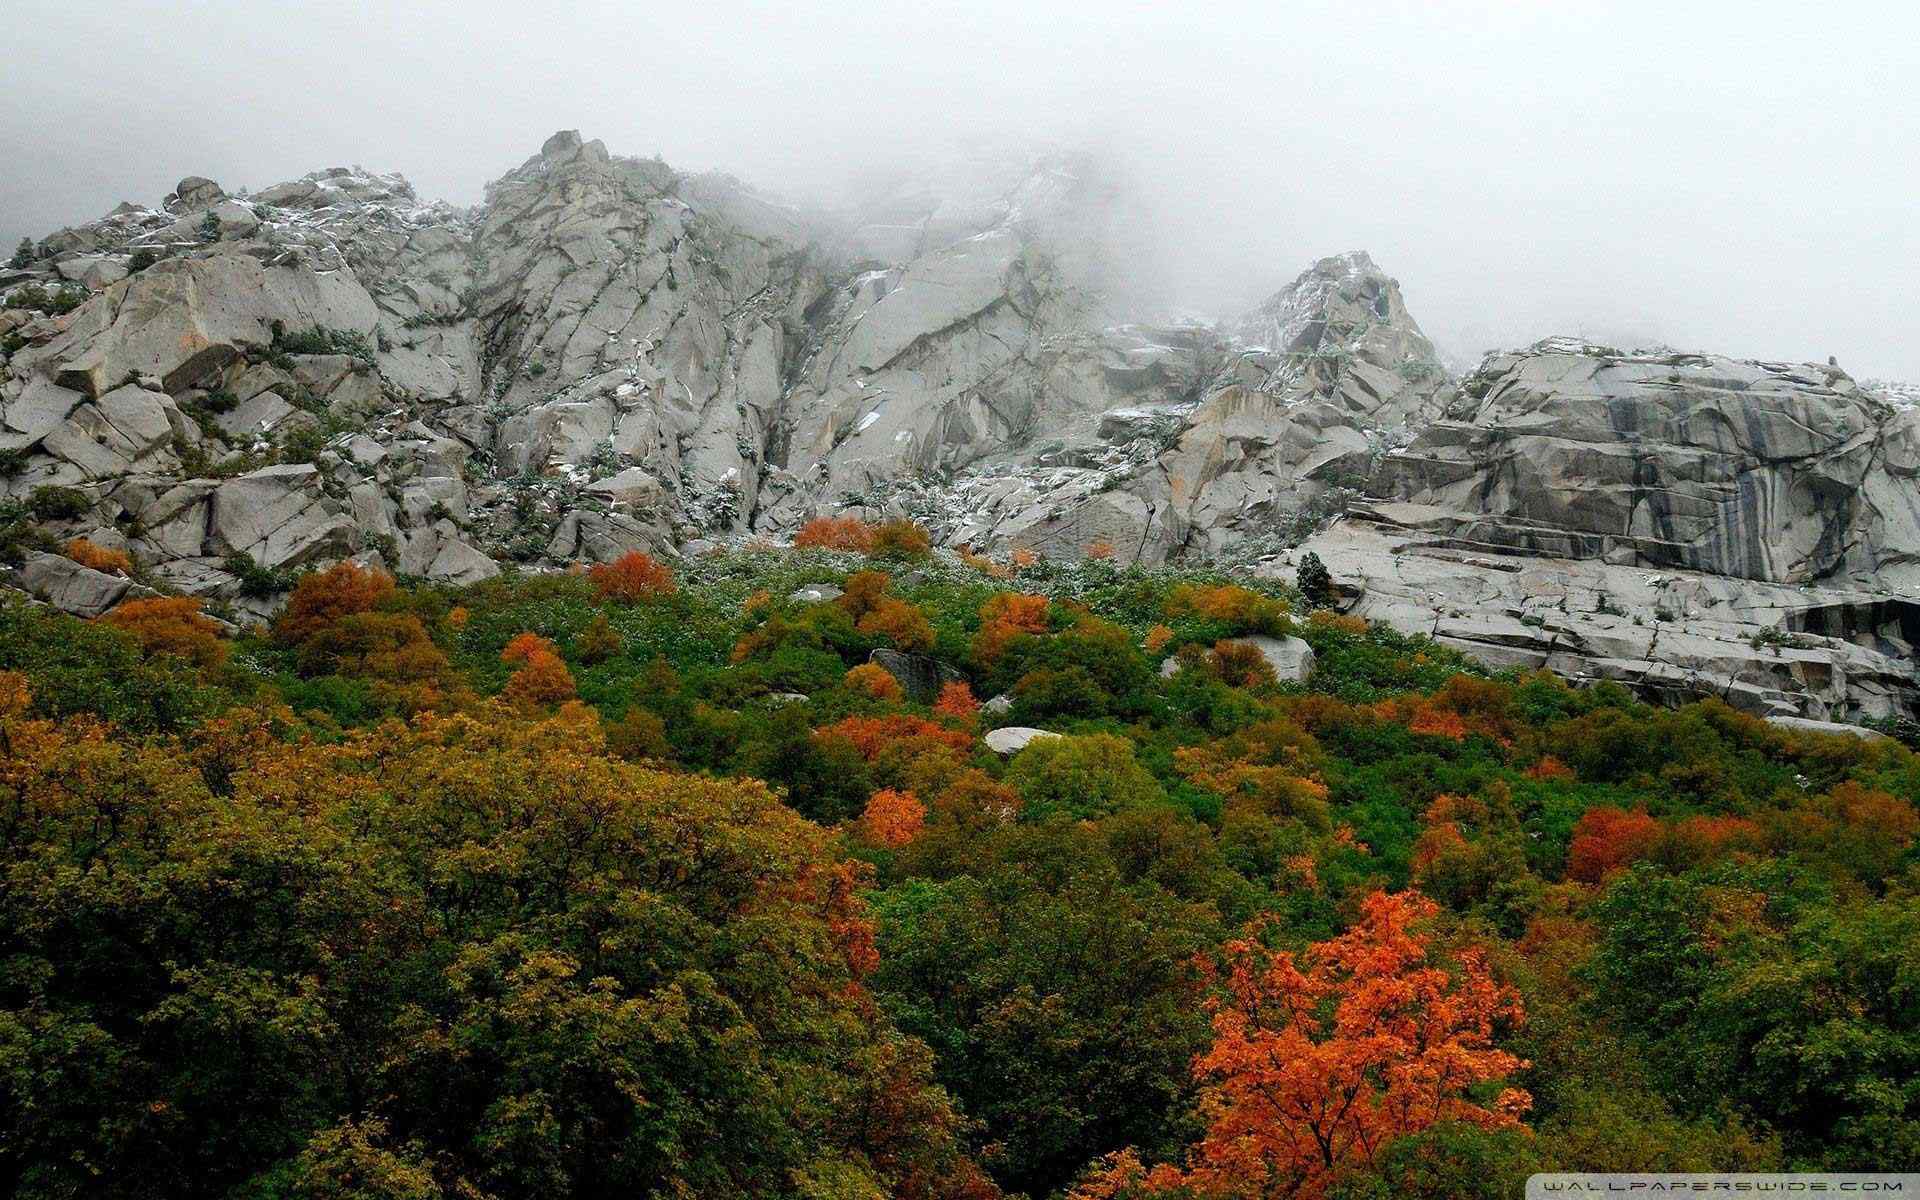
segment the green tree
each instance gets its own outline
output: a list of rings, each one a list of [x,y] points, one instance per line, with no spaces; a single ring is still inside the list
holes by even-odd
[[[1156,779],[1136,759],[1131,741],[1109,734],[1036,739],[1011,760],[1004,781],[1022,797],[1024,816],[1034,820],[1061,813],[1075,817],[1096,817],[1129,807],[1165,801],[1165,793]]]
[[[992,864],[980,875],[901,883],[879,897],[881,963],[875,987],[902,1027],[935,1048],[938,1078],[983,1125],[978,1135],[985,1163],[1004,1187],[1041,1197],[1067,1184],[1090,1159],[1129,1144],[1171,1148],[1185,1140],[1184,1116],[1192,1085],[1188,1063],[1208,1039],[1194,959],[1221,932],[1213,909],[1173,897],[1150,882],[1125,882],[1096,831],[1058,823],[1007,829],[991,839]]]

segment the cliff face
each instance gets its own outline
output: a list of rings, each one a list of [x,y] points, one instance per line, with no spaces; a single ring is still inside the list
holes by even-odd
[[[1203,555],[1284,571],[1307,538],[1363,612],[1519,663],[1733,696],[1750,707],[1823,716],[1889,712],[1911,706],[1909,606],[1920,548],[1920,421],[1897,389],[1864,389],[1838,369],[1548,342],[1492,358],[1453,382],[1391,279],[1362,252],[1322,259],[1253,312],[1218,326],[1117,324],[1104,299],[1126,266],[1099,251],[1117,193],[1092,164],[1064,157],[883,191],[852,212],[805,212],[770,202],[734,181],[619,156],[568,131],[493,184],[476,210],[422,203],[402,177],[335,168],[242,197],[191,176],[157,209],[133,205],[43,240],[23,265],[2,271],[0,421],[5,496],[78,488],[79,514],[48,516],[41,532],[125,548],[162,584],[264,608],[242,588],[250,568],[285,569],[352,555],[435,580],[478,580],[510,561],[549,567],[733,536],[782,536],[815,514],[913,515],[949,544],[1148,561]],[[81,611],[96,611],[132,587],[29,548],[13,582]]]

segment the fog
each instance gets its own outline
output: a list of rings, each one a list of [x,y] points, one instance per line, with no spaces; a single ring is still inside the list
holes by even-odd
[[[1129,219],[1138,274],[1167,303],[1225,315],[1284,284],[1317,256],[1363,247],[1402,284],[1410,310],[1456,359],[1562,331],[1761,357],[1837,359],[1857,376],[1919,379],[1920,7],[1889,4],[1274,4],[831,3],[269,4],[11,0],[7,7],[7,103],[0,110],[0,236],[6,244],[100,215],[123,198],[155,204],[187,173],[254,189],[334,164],[404,172],[424,196],[476,203],[486,181],[525,159],[557,128],[577,128],[621,154],[660,155],[679,169],[721,169],[791,197],[835,198],[878,171],[958,145],[1091,148],[1115,158],[1137,190]]]

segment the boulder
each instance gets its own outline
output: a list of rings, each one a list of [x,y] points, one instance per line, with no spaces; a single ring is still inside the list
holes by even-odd
[[[288,464],[263,468],[221,483],[213,493],[207,531],[207,543],[217,554],[246,553],[262,566],[276,568],[345,557],[357,550],[359,538],[355,523],[324,496],[318,469],[308,464]]]
[[[120,603],[136,585],[128,578],[87,568],[61,555],[30,551],[19,566],[5,571],[7,583],[67,613],[84,618],[96,617]]]
[[[1028,727],[1008,726],[989,731],[983,738],[986,745],[997,754],[1004,756],[1016,754],[1036,740],[1062,737],[1059,733]]]
[[[652,510],[661,506],[664,500],[664,492],[658,480],[648,472],[638,467],[628,467],[611,476],[590,483],[586,489],[589,494],[604,498],[609,503],[630,509]]]
[[[1889,736],[1879,731],[1857,725],[1816,720],[1787,715],[1774,715],[1766,718],[1768,723],[1797,732],[1853,737],[1870,742],[1893,741]]]
[[[450,539],[444,543],[425,573],[428,577],[438,581],[456,584],[473,583],[499,575],[502,571],[499,565],[478,549],[459,539]]]
[[[965,679],[960,672],[928,656],[884,649],[875,649],[870,656],[870,661],[884,669],[898,681],[907,698],[917,703],[930,703],[936,699],[945,683]]]
[[[116,256],[87,255],[63,260],[56,264],[56,269],[63,279],[78,283],[92,291],[98,291],[126,277],[129,273],[127,260]]]
[[[173,192],[167,199],[166,207],[171,211],[179,211],[189,209],[204,209],[224,199],[226,195],[219,185],[212,180],[197,176],[187,176],[178,182]]]
[[[206,257],[169,259],[112,286],[76,311],[63,334],[26,355],[28,366],[49,373],[60,385],[98,398],[131,376],[152,375],[172,394],[200,382],[251,352],[271,346],[276,325],[286,330],[334,328],[371,335],[378,316],[373,301],[349,273],[317,273],[304,265],[264,265],[247,255],[227,254]]]
[[[1278,682],[1305,682],[1311,674],[1316,660],[1315,652],[1307,642],[1297,637],[1276,638],[1262,635],[1252,635],[1230,640],[1236,644],[1256,647],[1272,668]],[[1159,673],[1163,678],[1175,675],[1181,666],[1177,656],[1168,656],[1161,664]]]
[[[274,391],[263,391],[237,403],[235,408],[215,416],[215,424],[225,433],[234,436],[273,431],[298,410]]]
[[[131,384],[110,391],[95,403],[79,405],[63,425],[45,434],[42,450],[75,466],[87,478],[104,478],[127,473],[138,465],[161,466],[172,463],[147,463],[149,458],[169,445],[184,423],[170,396]]]

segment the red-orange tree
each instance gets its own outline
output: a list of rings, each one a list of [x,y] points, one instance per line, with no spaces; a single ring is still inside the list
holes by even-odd
[[[627,553],[611,563],[596,564],[588,569],[587,574],[600,601],[626,605],[637,604],[653,597],[672,593],[675,589],[673,574],[670,569],[643,552],[636,550]]]
[[[100,618],[104,623],[118,627],[132,636],[139,643],[143,655],[170,654],[186,659],[200,666],[214,666],[224,660],[228,648],[220,637],[220,625],[201,613],[202,601],[196,597],[152,597],[125,601]]]
[[[554,643],[531,632],[523,632],[510,641],[502,651],[501,660],[509,664],[519,664],[519,668],[509,680],[502,693],[504,699],[517,706],[546,706],[562,703],[575,697],[575,684]]]
[[[1515,1126],[1532,1101],[1525,1091],[1507,1088],[1488,1106],[1471,1099],[1468,1089],[1503,1078],[1526,1063],[1493,1045],[1496,1025],[1523,1019],[1517,992],[1494,981],[1479,950],[1460,951],[1452,973],[1432,960],[1432,935],[1415,927],[1437,913],[1436,904],[1415,892],[1375,893],[1363,900],[1361,918],[1348,932],[1296,955],[1263,946],[1258,925],[1226,946],[1219,993],[1211,1003],[1215,1041],[1194,1067],[1205,1083],[1201,1104],[1208,1131],[1190,1151],[1188,1168],[1165,1165],[1148,1170],[1131,1151],[1114,1156],[1075,1194],[1084,1200],[1185,1190],[1208,1197],[1313,1197],[1322,1195],[1340,1168],[1370,1164],[1398,1137],[1455,1121],[1492,1129]]]
[[[372,610],[395,592],[394,578],[384,572],[343,560],[327,570],[303,576],[293,589],[286,606],[274,623],[274,636],[283,644],[298,645],[343,617]]]

